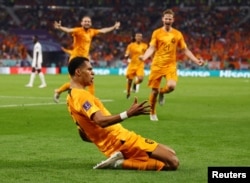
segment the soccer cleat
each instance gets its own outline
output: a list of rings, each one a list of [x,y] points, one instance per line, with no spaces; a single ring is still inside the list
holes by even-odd
[[[34,86],[30,84],[26,84],[28,85],[25,85],[25,87],[32,87]]]
[[[112,168],[116,168],[120,165],[121,165],[123,161],[120,160],[124,160],[123,154],[119,151],[118,151],[114,153],[109,157],[109,158],[99,163],[92,168],[95,169],[99,169]]]
[[[131,91],[136,93],[136,84],[134,83],[132,87]]]
[[[54,102],[59,103],[59,99],[60,95],[57,91],[58,90],[55,90],[54,97]]]
[[[130,98],[130,94],[127,94],[126,97],[128,100]]]
[[[165,94],[161,93],[160,92],[158,100],[159,104],[159,105],[163,106],[165,104],[165,100],[164,95]]]
[[[156,114],[150,114],[150,120],[153,121],[158,121],[158,118]]]
[[[48,85],[45,84],[41,84],[40,86],[39,84],[39,88],[44,88]]]

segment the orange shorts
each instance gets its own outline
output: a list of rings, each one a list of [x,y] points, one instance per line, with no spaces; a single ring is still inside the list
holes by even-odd
[[[129,68],[129,66],[126,73],[126,77],[129,79],[132,79],[137,76],[144,76],[144,67],[133,68]]]
[[[148,82],[148,86],[151,88],[159,88],[161,83],[161,79],[164,77],[167,80],[173,80],[177,81],[178,79],[177,72],[177,68],[173,66],[169,67],[163,68],[151,68],[149,77]]]
[[[132,132],[133,134],[133,136],[122,143],[122,144],[118,150],[122,152],[126,160],[127,159],[133,159],[137,160],[146,161],[149,159],[149,153],[154,151],[158,145],[158,144],[156,141],[145,138]]]

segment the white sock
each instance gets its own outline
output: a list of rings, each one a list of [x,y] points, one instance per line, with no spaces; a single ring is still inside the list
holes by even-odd
[[[29,85],[33,85],[34,80],[36,76],[36,73],[32,72],[30,76],[30,78]]]
[[[139,91],[140,84],[136,84],[136,92],[140,92]]]
[[[42,85],[46,85],[44,74],[41,72],[40,71],[39,75]]]

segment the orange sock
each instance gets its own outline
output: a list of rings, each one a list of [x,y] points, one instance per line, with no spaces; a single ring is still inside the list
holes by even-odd
[[[94,84],[90,84],[92,85],[88,86],[88,90],[93,96],[95,92],[95,89]]]
[[[146,170],[155,170],[159,171],[166,165],[164,163],[158,160],[150,158],[147,162]]]
[[[126,88],[127,94],[130,94],[131,82],[127,82]]]
[[[149,102],[151,106],[151,114],[156,114],[156,102],[157,102],[156,98],[155,98],[153,93],[151,93],[149,98]]]
[[[68,82],[66,83],[65,83],[59,87],[60,88],[56,90],[59,94],[63,92],[68,90],[70,87],[70,83]]]
[[[123,169],[127,169],[142,170],[155,170],[159,171],[164,167],[164,163],[160,161],[153,159],[150,158],[148,161],[141,161],[137,160],[129,159],[124,160],[123,165],[122,164]]]

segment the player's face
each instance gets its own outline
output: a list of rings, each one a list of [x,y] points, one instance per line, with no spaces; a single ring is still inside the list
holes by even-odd
[[[166,14],[162,17],[163,25],[167,28],[171,27],[174,21],[174,18],[172,14]]]
[[[92,26],[92,22],[90,18],[88,17],[84,17],[81,22],[81,26],[86,29],[88,29]]]
[[[93,68],[90,62],[86,61],[85,62],[82,66],[77,69],[79,69],[77,73],[78,73],[80,80],[81,84],[84,86],[88,86],[92,84],[94,79],[94,75]]]
[[[142,39],[142,34],[137,33],[136,35],[135,33],[135,38],[136,42],[140,42]]]
[[[37,38],[36,40],[35,36],[32,37],[33,43],[36,43],[37,42]]]

